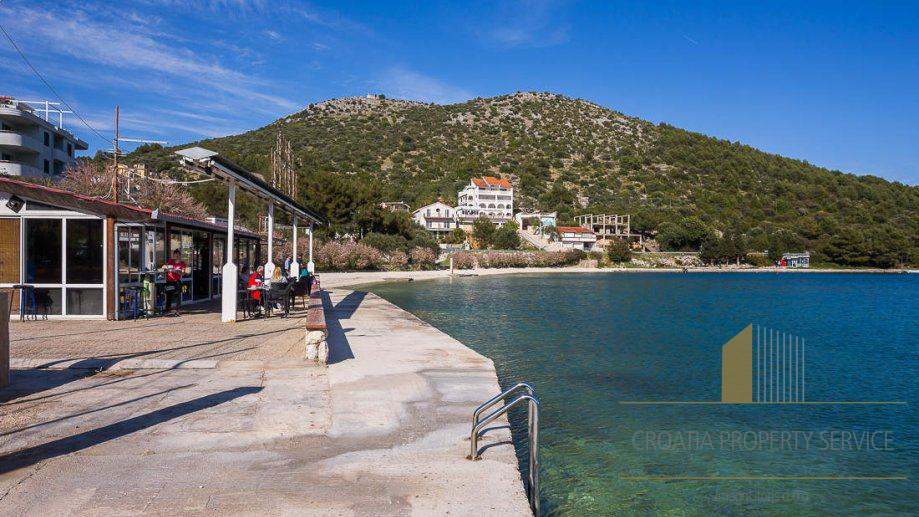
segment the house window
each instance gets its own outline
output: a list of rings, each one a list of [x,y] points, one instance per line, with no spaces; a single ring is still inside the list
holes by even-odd
[[[45,146],[50,146],[50,137],[49,133],[45,132],[44,131],[43,138],[43,142]]]
[[[49,174],[50,172],[50,164],[49,160],[45,159],[43,162],[43,170],[45,174]]]
[[[68,156],[73,157],[73,147],[71,143],[68,143],[67,146],[67,150]]]

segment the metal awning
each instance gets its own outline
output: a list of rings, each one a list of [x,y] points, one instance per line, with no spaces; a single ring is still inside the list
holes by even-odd
[[[175,151],[180,156],[182,164],[195,171],[228,181],[233,179],[239,188],[257,197],[276,204],[283,211],[293,216],[305,219],[313,223],[321,225],[326,223],[326,219],[316,211],[301,204],[267,183],[257,175],[232,162],[213,151],[200,147],[193,147]]]

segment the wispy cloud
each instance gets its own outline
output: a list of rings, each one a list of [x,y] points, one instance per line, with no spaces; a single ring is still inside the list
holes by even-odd
[[[267,30],[263,31],[264,35],[273,41],[278,42],[282,41],[285,39],[284,38],[281,34],[276,31],[272,30]]]
[[[258,80],[243,73],[226,67],[187,48],[168,45],[145,34],[127,30],[118,23],[108,23],[91,19],[80,11],[63,16],[56,12],[39,8],[0,8],[0,12],[7,16],[17,19],[17,32],[27,34],[44,42],[47,47],[59,54],[113,68],[139,70],[157,74],[166,74],[231,95],[259,100],[284,109],[293,109],[296,104],[282,97],[266,93]]]
[[[552,0],[505,0],[494,5],[494,12],[476,21],[476,25],[472,30],[485,43],[509,48],[524,47],[545,47],[566,43],[569,39],[570,25],[560,19],[560,2]]]
[[[378,88],[387,96],[396,98],[443,104],[461,102],[472,98],[473,94],[463,88],[450,85],[436,78],[428,76],[419,72],[402,67],[394,67],[389,69],[377,80],[369,82],[373,86]]]

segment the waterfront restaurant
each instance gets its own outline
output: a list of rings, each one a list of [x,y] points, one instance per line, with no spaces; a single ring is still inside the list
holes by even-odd
[[[37,317],[61,318],[110,319],[134,317],[137,300],[134,293],[141,288],[144,277],[162,284],[164,275],[157,272],[175,249],[179,249],[189,269],[182,279],[181,304],[195,303],[220,297],[222,288],[221,269],[225,261],[227,226],[189,219],[130,205],[78,194],[7,177],[0,176],[0,290],[12,291],[12,317],[18,316],[23,309],[28,313],[35,312]],[[261,262],[262,244],[258,234],[236,228],[234,234],[234,249],[241,276]],[[22,289],[24,285],[30,293],[25,307],[20,307]],[[108,235],[114,235],[115,245],[110,245]],[[114,226],[112,234],[107,231],[109,223]]]

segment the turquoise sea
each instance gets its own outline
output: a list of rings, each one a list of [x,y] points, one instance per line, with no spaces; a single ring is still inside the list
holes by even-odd
[[[471,277],[373,286],[368,289],[405,309],[494,360],[502,386],[525,380],[535,386],[541,402],[541,498],[544,516],[902,516],[919,514],[914,478],[919,474],[919,440],[915,404],[919,332],[919,275],[833,274],[600,273]],[[795,335],[805,341],[806,401],[903,401],[906,405],[686,405],[620,404],[624,401],[718,401],[721,397],[721,346],[751,323]],[[646,480],[629,480],[625,477],[904,477],[909,480]],[[522,412],[512,417],[520,462],[526,468]],[[747,442],[731,440],[739,431]]]

